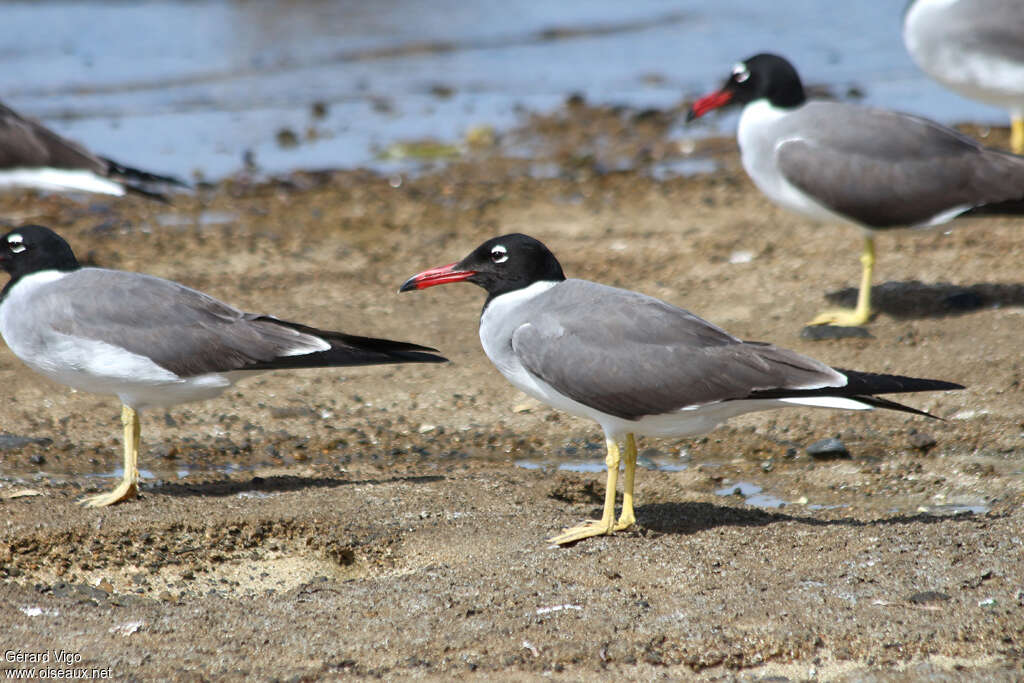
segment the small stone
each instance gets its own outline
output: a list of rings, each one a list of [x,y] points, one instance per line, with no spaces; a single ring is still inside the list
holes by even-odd
[[[444,84],[433,84],[430,88],[430,93],[434,96],[441,99],[446,99],[450,98],[455,94],[455,90],[451,86]]]
[[[99,604],[99,600],[106,600],[110,594],[97,587],[90,586],[86,584],[80,584],[76,587],[79,595],[94,604]]]
[[[935,437],[930,434],[914,430],[910,432],[908,439],[910,446],[922,452],[927,452],[937,444]]]
[[[872,336],[865,327],[845,327],[829,325],[810,325],[803,328],[800,334],[800,338],[811,341],[839,340],[850,338],[872,338]]]
[[[299,142],[298,135],[292,130],[288,128],[280,128],[276,134],[276,140],[279,146],[283,148],[289,148],[298,146]]]
[[[770,472],[774,469],[774,465],[772,460],[766,460],[761,463],[761,467],[762,471],[766,472]]]
[[[927,604],[947,601],[951,599],[951,595],[936,591],[921,591],[911,595],[906,599],[910,602],[916,604]]]
[[[45,463],[46,459],[44,455],[39,454],[35,454],[29,457],[30,463],[37,465],[41,465]]]
[[[52,444],[52,440],[44,437],[30,437],[4,433],[0,435],[0,451],[7,451],[18,450],[32,444],[48,447]]]
[[[290,406],[272,407],[270,409],[271,417],[277,419],[290,419],[297,418],[314,417],[316,414],[314,410],[307,406],[299,406],[294,405]]]
[[[827,438],[816,441],[806,448],[806,452],[812,457],[818,459],[849,458],[850,455],[848,450],[841,440],[837,438]]]

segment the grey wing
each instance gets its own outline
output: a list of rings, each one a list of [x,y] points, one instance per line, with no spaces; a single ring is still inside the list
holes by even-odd
[[[1018,0],[976,0],[968,3],[955,3],[947,9],[949,16],[942,26],[946,41],[960,45],[965,51],[983,53],[998,59],[1005,59],[1017,62],[1024,62],[1024,8]]]
[[[162,367],[182,377],[235,370],[284,356],[326,350],[331,345],[318,338],[275,323],[272,319],[242,312],[207,295],[174,282],[141,274],[93,269],[83,269],[60,281],[61,288],[72,288],[73,296],[67,296],[68,290],[54,292],[51,299],[38,303],[57,332],[105,342],[148,357]]]
[[[23,117],[0,103],[0,168],[11,168],[49,166],[59,168],[88,170],[102,175],[106,174],[108,167],[106,163],[79,145],[56,134],[35,121]]]
[[[752,391],[781,388],[812,388],[843,385],[845,378],[827,366],[812,359],[769,345],[740,341],[694,315],[660,301],[646,300],[604,309],[608,315],[575,317],[540,315],[514,332],[511,346],[525,369],[577,402],[624,419],[638,419],[643,416],[673,412],[683,408],[750,396]]]
[[[945,212],[1024,197],[1024,159],[985,148],[957,132],[916,116],[831,103],[817,103],[803,111],[828,125],[806,121],[801,134],[785,138],[776,149],[777,166],[787,180],[825,206],[870,227],[881,228],[926,224]]]

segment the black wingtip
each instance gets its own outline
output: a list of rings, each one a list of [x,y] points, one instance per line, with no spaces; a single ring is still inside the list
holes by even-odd
[[[435,354],[419,351],[406,351],[354,348],[347,345],[341,345],[324,351],[294,356],[282,356],[267,361],[250,363],[239,369],[251,370],[304,369],[334,367],[351,367],[377,365],[388,365],[414,363],[429,363],[436,364],[449,362],[447,358]]]
[[[180,187],[184,189],[192,189],[187,183],[176,177],[157,174],[121,164],[109,158],[101,157],[102,161],[107,164],[108,173],[126,179],[150,183],[158,183]]]
[[[161,175],[123,165],[109,158],[101,157],[102,161],[107,165],[107,173],[111,178],[121,182],[127,191],[142,196],[168,204],[172,203],[167,195],[150,187],[152,185],[159,185],[191,190],[191,186],[177,177]]]
[[[894,401],[874,396],[851,396],[849,397],[873,408],[879,408],[903,412],[941,421],[945,419],[928,412]]]
[[[397,362],[432,363],[446,363],[451,361],[445,357],[431,353],[419,352],[394,352],[391,356],[396,358]]]
[[[823,387],[815,389],[780,389],[758,390],[751,393],[747,398],[769,398],[782,399],[789,398],[830,397],[847,398],[875,408],[881,408],[900,411],[935,419],[943,419],[927,412],[884,398],[880,398],[877,394],[909,393],[931,391],[945,391],[965,389],[964,385],[947,381],[877,373],[862,372],[833,368],[847,377],[847,384],[840,387]]]
[[[939,391],[962,390],[965,386],[958,383],[941,380],[847,370],[839,368],[834,369],[847,377],[847,385],[843,389],[852,394],[868,395],[894,393],[908,393],[930,391]]]
[[[340,332],[324,330],[268,316],[254,316],[254,320],[260,320],[288,327],[297,331],[317,337],[331,344],[332,349],[301,355],[280,357],[268,362],[248,365],[245,369],[268,369],[349,366],[407,363],[447,363],[449,359],[436,354],[437,349],[409,342],[353,335]]]

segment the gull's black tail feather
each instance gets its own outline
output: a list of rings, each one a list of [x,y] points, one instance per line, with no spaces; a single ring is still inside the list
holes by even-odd
[[[947,381],[877,373],[864,372],[835,368],[839,372],[845,375],[848,381],[846,386],[839,389],[849,393],[829,395],[848,395],[853,394],[864,395],[895,393],[907,393],[927,391],[943,391],[965,389],[963,385]]]
[[[189,185],[176,177],[160,175],[123,165],[115,161],[108,158],[102,157],[102,160],[107,164],[109,173],[124,179],[148,183],[160,183],[188,189]]]
[[[753,391],[748,398],[780,399],[789,398],[834,397],[848,398],[872,407],[901,411],[937,419],[942,419],[924,411],[890,400],[877,397],[876,394],[906,393],[929,391],[943,391],[965,389],[963,385],[946,381],[885,374],[854,371],[836,368],[834,369],[847,377],[847,385],[840,387],[826,387],[815,389],[776,389]]]
[[[176,177],[160,175],[124,165],[105,157],[100,158],[106,164],[108,175],[121,182],[127,191],[165,203],[170,203],[168,196],[151,186],[170,186],[190,189],[189,185]]]
[[[961,216],[1017,216],[1024,215],[1024,199],[1013,199],[974,207],[964,212]]]
[[[922,410],[918,409],[890,400],[873,396],[851,396],[850,398],[873,408],[880,408],[904,412],[926,417],[933,419],[942,420],[942,418]]]
[[[258,316],[257,320],[264,320],[289,327],[299,332],[318,337],[331,344],[331,349],[301,355],[281,356],[269,361],[249,364],[240,369],[249,370],[294,369],[303,368],[353,366],[406,363],[437,363],[448,362],[447,358],[435,354],[436,349],[412,343],[378,338],[365,337],[338,332],[322,330],[295,323],[284,321],[268,316]]]

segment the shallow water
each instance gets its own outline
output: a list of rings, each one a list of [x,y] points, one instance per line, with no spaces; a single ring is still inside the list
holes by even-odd
[[[840,96],[856,85],[870,103],[924,114],[947,123],[964,120],[1004,124],[1002,112],[947,93],[916,70],[903,48],[898,27],[903,3],[879,1],[841,5],[803,0],[755,3],[744,0],[697,0],[681,3],[653,0],[540,3],[524,0],[345,2],[157,2],[134,4],[88,1],[69,3],[6,3],[1,11],[5,30],[0,38],[0,100],[104,154],[151,170],[216,179],[243,169],[246,153],[261,172],[369,166],[385,171],[403,170],[421,162],[378,158],[393,142],[428,138],[458,142],[473,126],[511,127],[528,111],[554,110],[569,93],[582,93],[590,102],[666,107],[714,88],[735,61],[761,50],[778,51],[794,60],[810,84],[828,84]],[[680,131],[681,136],[732,130],[736,117],[724,115]],[[293,132],[297,145],[277,140],[282,130]],[[322,118],[314,113],[314,102],[326,106]],[[693,172],[688,166],[666,172]]]
[[[785,507],[788,503],[784,500],[773,495],[764,492],[762,487],[746,481],[737,481],[714,491],[717,496],[742,496],[746,504],[757,507],[773,509]]]
[[[603,457],[591,459],[562,459],[547,461],[541,461],[526,459],[517,460],[514,464],[518,467],[531,470],[540,469],[555,469],[565,471],[589,473],[602,473],[607,470]],[[671,472],[682,471],[688,468],[688,464],[667,456],[639,457],[637,463],[639,468]],[[624,471],[624,465],[620,465],[620,471]]]

